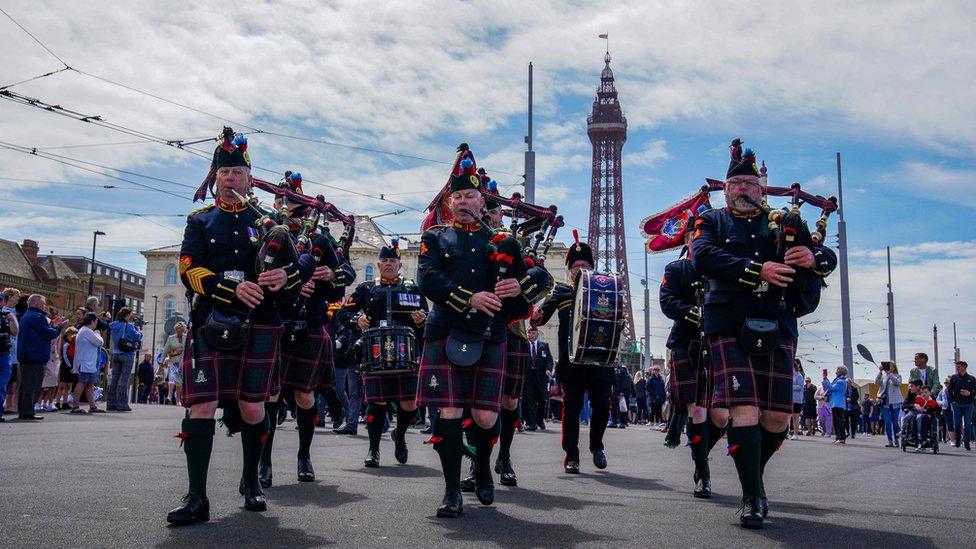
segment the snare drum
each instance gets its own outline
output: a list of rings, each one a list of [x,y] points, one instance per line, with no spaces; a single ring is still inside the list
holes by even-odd
[[[415,372],[418,368],[419,364],[417,356],[416,341],[413,329],[403,326],[383,326],[366,329],[363,333],[360,343],[362,355],[362,374],[367,375],[391,375]]]
[[[571,363],[599,366],[612,366],[615,361],[623,328],[623,296],[621,292],[621,284],[617,274],[600,274],[587,270],[581,270],[572,309],[571,324],[570,359]]]

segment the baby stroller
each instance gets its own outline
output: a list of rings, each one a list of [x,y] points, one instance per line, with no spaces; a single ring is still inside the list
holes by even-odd
[[[939,438],[938,434],[939,418],[939,414],[930,412],[925,414],[913,412],[905,416],[901,439],[901,449],[906,453],[909,446],[915,447],[916,452],[920,452],[925,449],[931,449],[933,454],[938,454],[939,450]],[[918,425],[920,418],[922,421],[924,433],[918,434]]]

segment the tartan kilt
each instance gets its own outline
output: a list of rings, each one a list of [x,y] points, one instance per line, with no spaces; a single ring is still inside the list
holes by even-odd
[[[303,392],[312,392],[317,391],[326,392],[331,388],[334,377],[333,342],[324,324],[316,328],[311,325],[308,340],[301,350],[294,352],[288,352],[282,351],[281,358],[282,369],[281,382],[282,387],[286,389],[292,389]]]
[[[756,406],[764,410],[793,413],[792,388],[793,360],[795,356],[797,339],[781,335],[777,348],[767,356],[751,356],[743,350],[735,334],[709,334],[704,338],[710,360],[711,382],[711,407],[724,408],[741,405]]]
[[[264,326],[251,324],[246,343],[239,349],[232,351],[221,351],[211,347],[206,340],[203,327],[196,328],[194,337],[187,339],[182,361],[183,379],[183,406],[188,407],[195,404],[215,401],[230,403],[239,400],[247,402],[266,402],[277,382],[279,341],[283,331],[283,326]],[[191,340],[195,349],[190,348]]]
[[[419,377],[418,372],[414,372],[389,375],[362,375],[363,391],[367,403],[380,402],[412,401],[417,398],[418,383]]]
[[[485,342],[483,355],[479,361],[470,367],[458,367],[451,364],[446,357],[446,338],[435,340],[425,340],[424,351],[420,362],[418,404],[423,406],[461,408],[469,407],[475,409],[498,412],[500,408],[506,360],[506,342]]]
[[[708,403],[707,392],[708,377],[706,370],[694,366],[689,358],[688,350],[685,346],[674,349],[670,349],[668,354],[669,380],[669,386],[670,400],[674,405],[682,407],[692,404],[699,406],[704,406]]]
[[[529,347],[526,339],[509,334],[507,341],[507,352],[502,394],[511,398],[517,399],[521,398],[523,393],[524,381],[528,361]]]

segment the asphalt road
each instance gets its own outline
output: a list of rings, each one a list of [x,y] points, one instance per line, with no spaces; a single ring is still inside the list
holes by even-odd
[[[768,468],[766,483],[772,509],[764,531],[745,531],[737,524],[738,490],[733,465],[720,444],[712,454],[713,500],[696,500],[690,495],[692,466],[687,448],[663,448],[663,435],[640,426],[606,432],[609,469],[598,472],[586,458],[579,477],[562,473],[558,423],[545,432],[517,434],[512,450],[520,483],[517,489],[496,486],[496,504],[486,508],[466,494],[465,516],[449,521],[433,517],[443,486],[436,454],[416,430],[409,431],[410,463],[398,466],[392,458],[392,442],[384,438],[381,469],[364,469],[362,463],[366,448],[365,430],[356,438],[318,429],[312,452],[318,482],[298,484],[294,471],[297,436],[292,420],[280,427],[275,442],[275,486],[268,490],[269,510],[264,513],[245,512],[236,490],[241,463],[239,438],[217,437],[210,472],[211,522],[182,528],[168,528],[163,518],[185,492],[184,458],[176,438],[182,411],[174,407],[136,406],[134,413],[79,417],[52,413],[41,423],[9,421],[0,426],[0,545],[7,547],[301,547],[305,546],[408,547],[747,547],[976,547],[976,454],[946,447],[940,455],[906,453],[885,447],[879,437],[861,437],[839,448],[820,436],[787,442]]]

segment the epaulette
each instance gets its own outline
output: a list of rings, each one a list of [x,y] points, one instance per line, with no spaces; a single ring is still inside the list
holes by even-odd
[[[186,216],[189,217],[202,213],[209,211],[217,206],[214,204],[207,204],[202,207],[191,212]]]

